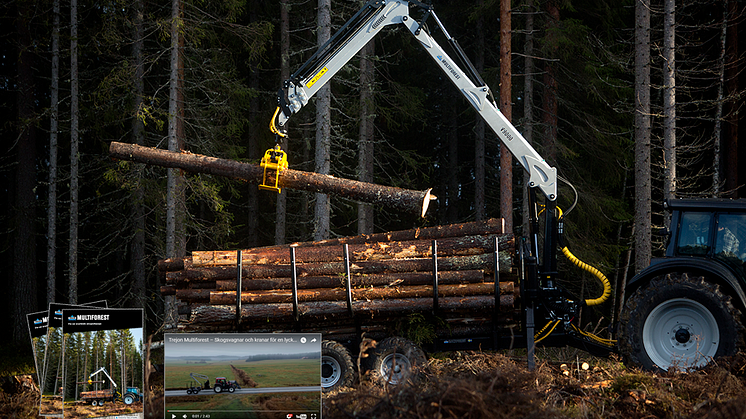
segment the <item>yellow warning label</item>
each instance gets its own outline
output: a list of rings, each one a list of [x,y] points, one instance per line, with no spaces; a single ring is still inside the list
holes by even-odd
[[[328,69],[329,68],[325,67],[319,71],[307,84],[306,82],[306,87],[309,88],[313,86],[328,70]]]

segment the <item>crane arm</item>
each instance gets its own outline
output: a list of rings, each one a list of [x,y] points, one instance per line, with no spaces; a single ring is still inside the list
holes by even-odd
[[[108,372],[105,367],[101,367],[101,368],[94,372],[89,375],[89,379],[93,378],[96,375],[100,372],[103,372],[105,375],[116,389],[117,385],[110,375],[109,376]]]
[[[278,94],[278,107],[270,123],[270,130],[280,136],[286,136],[286,123],[291,116],[296,113],[355,55],[387,25],[403,24],[483,119],[529,174],[529,187],[540,189],[550,202],[557,199],[557,177],[556,168],[550,166],[535,150],[499,110],[489,89],[457,43],[450,35],[440,21],[431,6],[417,1],[391,0],[370,0],[326,43],[284,83]],[[443,49],[427,31],[424,24],[431,15],[453,47],[465,70],[460,67]],[[409,16],[410,5],[425,11],[423,17],[419,21]]]

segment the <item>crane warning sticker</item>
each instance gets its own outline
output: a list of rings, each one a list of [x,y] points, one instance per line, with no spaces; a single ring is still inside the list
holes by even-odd
[[[309,88],[313,86],[328,70],[328,68],[324,67],[307,83],[306,82],[306,87]]]

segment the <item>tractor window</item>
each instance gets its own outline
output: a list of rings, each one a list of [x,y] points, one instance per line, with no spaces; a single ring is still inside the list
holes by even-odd
[[[688,212],[681,215],[680,232],[677,245],[677,253],[684,255],[703,255],[707,254],[710,248],[710,231],[712,215],[711,213]]]
[[[718,227],[717,240],[715,250],[715,255],[720,258],[740,263],[746,261],[746,253],[741,239],[746,233],[746,214],[721,214],[718,218]]]

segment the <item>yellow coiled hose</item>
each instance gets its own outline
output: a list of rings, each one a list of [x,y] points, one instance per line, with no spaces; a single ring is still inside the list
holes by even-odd
[[[562,249],[563,254],[573,263],[580,268],[589,272],[596,276],[603,285],[604,288],[603,293],[600,298],[584,300],[587,306],[592,306],[601,304],[607,300],[611,295],[611,286],[609,281],[604,274],[594,267],[587,264],[575,257],[565,246]]]

